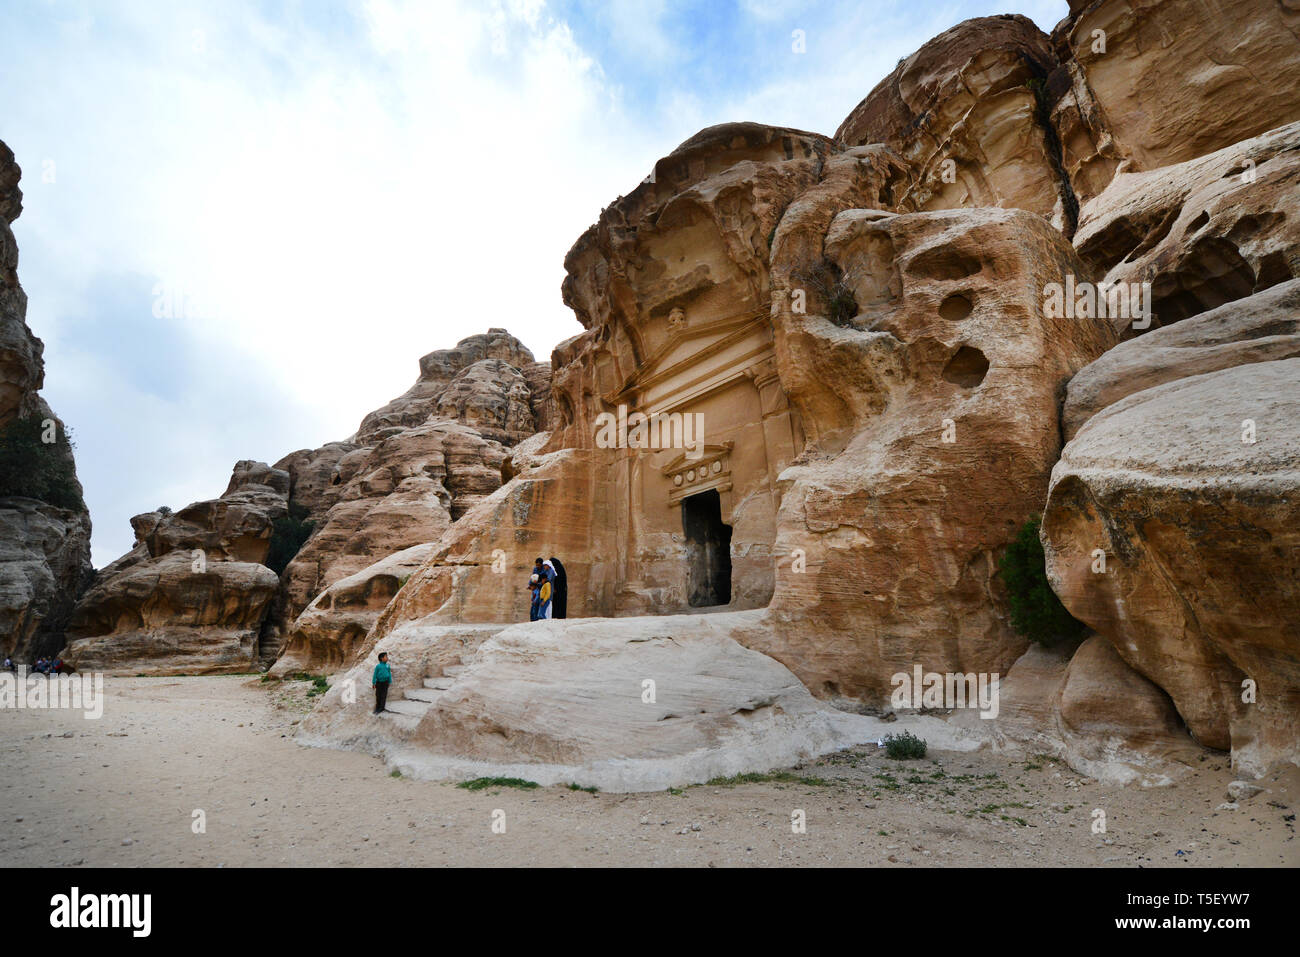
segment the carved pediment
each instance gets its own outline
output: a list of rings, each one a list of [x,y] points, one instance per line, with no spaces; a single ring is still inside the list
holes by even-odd
[[[677,377],[690,377],[691,368],[707,364],[711,358],[720,361],[722,356],[753,338],[753,349],[740,349],[736,358],[742,364],[735,370],[739,375],[757,355],[771,352],[771,336],[769,320],[770,306],[765,306],[750,313],[704,322],[694,321],[686,312],[675,309],[669,317],[670,333],[661,345],[616,389],[603,397],[609,405],[617,405]]]

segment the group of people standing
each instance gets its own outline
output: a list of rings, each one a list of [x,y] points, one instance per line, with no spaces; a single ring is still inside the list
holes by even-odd
[[[58,656],[52,658],[41,656],[32,664],[31,673],[40,673],[49,675],[63,673],[70,670]],[[10,655],[5,655],[3,669],[10,672],[17,672],[17,666]]]
[[[530,614],[530,621],[549,619],[562,619],[567,617],[567,576],[563,565],[559,559],[553,556],[547,559],[537,557],[530,577],[528,586],[531,591]]]

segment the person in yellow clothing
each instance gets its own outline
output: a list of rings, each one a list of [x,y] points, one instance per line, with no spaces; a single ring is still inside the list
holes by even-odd
[[[538,592],[537,615],[538,620],[549,619],[553,617],[552,599],[554,594],[555,571],[544,564],[542,558],[537,558],[535,567],[535,571],[539,576],[540,587]]]

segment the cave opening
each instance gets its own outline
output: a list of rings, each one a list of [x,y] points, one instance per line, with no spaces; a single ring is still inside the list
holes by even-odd
[[[683,528],[686,540],[686,553],[688,564],[687,588],[689,606],[696,607],[727,605],[731,600],[731,559],[730,548],[733,528],[722,521],[720,494],[715,488],[682,499],[681,505]]]

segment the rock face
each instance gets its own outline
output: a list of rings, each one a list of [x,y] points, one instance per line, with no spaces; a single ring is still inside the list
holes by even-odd
[[[101,571],[93,587],[78,602],[67,630],[68,645],[61,655],[77,669],[132,674],[235,673],[253,670],[257,660],[261,628],[280,585],[278,576],[263,564],[270,546],[274,521],[287,513],[289,474],[260,462],[242,461],[236,465],[227,492],[217,499],[195,503],[174,514],[145,513],[131,519],[137,542],[132,551]]]
[[[1232,750],[1235,765],[1259,774],[1278,757],[1300,762],[1300,505],[1296,491],[1300,478],[1300,358],[1249,364],[1176,380],[1129,395],[1088,419],[1069,444],[1055,469],[1043,526],[1051,582],[1070,612],[1110,639],[1123,660],[1167,691],[1196,739],[1209,747]],[[1093,572],[1097,548],[1107,556],[1104,574]]]
[[[1093,777],[1158,785],[1177,779],[1203,746],[1228,750],[1246,772],[1300,757],[1300,576],[1296,505],[1300,481],[1300,361],[1296,332],[1300,159],[1300,12],[1290,0],[1227,12],[1211,0],[1100,0],[1077,4],[1049,38],[1023,17],[980,17],[945,32],[899,64],[831,136],[747,122],[704,129],[654,165],[653,175],[606,208],[566,256],[562,294],[583,328],[542,363],[500,328],[424,357],[413,388],[364,420],[351,438],[244,471],[225,496],[169,516],[137,517],[137,546],[76,609],[88,662],[134,653],[188,667],[227,668],[284,650],[275,672],[339,669],[363,689],[380,648],[398,663],[393,715],[375,717],[337,683],[302,730],[306,743],[367,749],[423,777],[503,774],[629,791],[794,761],[878,733],[874,721],[829,709],[887,710],[898,673],[1005,674],[1004,718],[979,730],[925,722],[932,746],[967,746],[971,737],[1048,750]],[[1031,649],[1012,629],[997,560],[1026,520],[1041,513],[1048,579],[1069,610],[1097,632],[1071,654]],[[260,495],[315,530],[277,584],[264,576]],[[568,569],[570,620],[524,624],[532,559],[556,555]],[[206,592],[182,564],[195,547],[219,555]],[[1134,296],[1125,314],[1086,303],[1098,288]],[[15,348],[4,375],[20,383],[25,353]],[[641,701],[644,679],[657,681],[658,699]]]
[[[1061,174],[1057,135],[1040,106],[1044,79],[1058,64],[1047,37],[1028,19],[1019,15],[970,19],[941,34],[905,60],[854,109],[836,132],[836,139],[851,146],[885,143],[908,161],[913,177],[899,204],[905,208],[930,210],[975,206],[1003,206],[1031,210],[1064,223],[1070,197]]]
[[[842,149],[808,133],[738,124],[703,131],[657,164],[654,179],[607,209],[569,254],[564,293],[588,331],[554,352],[557,422],[546,447],[513,460],[513,477],[451,528],[379,617],[362,652],[426,635],[525,618],[525,579],[534,555],[560,555],[568,568],[571,616],[616,616],[604,630],[671,622],[673,640],[702,628],[775,660],[817,694],[869,708],[888,706],[892,674],[920,665],[938,671],[1005,672],[1025,649],[1006,624],[1005,599],[994,576],[997,553],[1042,503],[1059,447],[1058,400],[1067,378],[1119,339],[1105,322],[1044,318],[1041,288],[1085,267],[1064,237],[1041,217],[1019,210],[890,211],[902,160],[884,146]],[[324,704],[315,739],[395,754],[424,753],[527,766],[540,750],[568,773],[602,758],[582,748],[598,731],[579,715],[547,731],[540,698],[523,705],[493,687],[521,678],[495,674],[480,649],[485,678],[463,714],[440,704],[399,747],[382,744],[383,724],[358,728]],[[704,429],[696,450],[602,441],[601,420],[634,423],[634,417],[699,416]],[[541,669],[592,626],[559,622],[502,632],[525,639],[539,626],[556,635],[518,660]],[[637,646],[611,639],[609,668],[637,670]],[[768,728],[775,749],[802,739],[802,724],[777,722]],[[719,614],[687,618],[680,613],[711,605]]]
[[[58,651],[63,643],[63,631],[76,599],[94,578],[90,558],[90,519],[84,503],[65,426],[38,394],[44,377],[43,345],[26,324],[27,297],[18,280],[18,249],[11,225],[22,211],[21,171],[11,150],[0,141],[0,436],[3,476],[0,480],[0,652],[23,664]],[[33,475],[55,475],[58,484],[33,485]]]
[[[1262,291],[1300,275],[1300,226],[1293,212],[1297,181],[1300,177],[1300,122],[1181,164],[1140,173],[1121,173],[1104,193],[1084,206],[1074,244],[1104,282],[1126,286],[1148,282],[1152,328],[1168,325]],[[1127,337],[1141,333],[1142,326],[1118,317],[1115,327]]]
[[[1300,118],[1300,10],[1289,0],[1236,4],[1221,0],[1102,0],[1085,5],[1072,5],[1072,15],[1055,28],[1052,40],[1067,75],[1053,77],[1053,94],[1069,80],[1069,92],[1062,96],[1072,111],[1057,111],[1076,193],[1082,201],[1102,191],[1109,182],[1102,170],[1122,166],[1131,172],[1169,166],[1211,153]],[[1080,115],[1086,121],[1072,128],[1067,121]]]
[[[1174,380],[1254,363],[1300,357],[1300,280],[1291,280],[1258,295],[1250,296],[1123,343],[1086,367],[1070,381],[1063,413],[1063,424],[1067,440],[1073,437],[1087,420],[1106,407],[1130,395]]]
[[[974,712],[961,713],[958,724],[973,734],[989,736],[996,747],[1057,756],[1079,772],[1108,783],[1164,786],[1183,778],[1205,753],[1191,740],[1168,696],[1160,688],[1131,669],[1104,638],[1092,636],[1076,649],[1050,649],[1032,645],[1012,667],[1001,683],[999,714],[988,722]]]
[[[294,623],[290,643],[271,671],[278,675],[337,670],[351,662],[379,615],[406,580],[419,569],[434,547],[432,543],[416,545],[385,557],[358,572],[336,581],[315,597]]]
[[[225,494],[170,514],[148,513],[133,518],[137,546],[103,571],[97,584],[77,606],[65,656],[79,667],[150,673],[213,673],[276,665],[276,674],[337,668],[350,658],[379,612],[439,539],[461,516],[502,484],[512,446],[536,434],[553,415],[548,368],[503,329],[493,329],[420,359],[421,376],[407,393],[367,417],[349,440],[291,453],[275,464],[239,462]],[[290,536],[295,525],[309,536],[279,576],[266,566],[273,535]]]
[[[939,672],[1005,672],[1025,648],[1011,629],[995,563],[1002,548],[1040,507],[1059,448],[1056,399],[1065,380],[1116,341],[1107,328],[1091,320],[1046,320],[1037,291],[1079,265],[1067,242],[1042,219],[1018,210],[982,210],[886,216],[851,210],[836,214],[826,234],[825,252],[843,275],[860,312],[838,323],[815,308],[802,315],[786,307],[799,281],[801,253],[788,252],[779,230],[773,264],[778,286],[788,289],[776,317],[784,367],[794,370],[787,390],[809,433],[823,436],[822,448],[839,453],[794,464],[783,473],[777,553],[804,558],[780,563],[770,613],[783,627],[773,631],[777,643],[762,646],[820,693],[878,702],[888,694],[890,676],[917,665]]]
[[[485,334],[474,335],[463,340],[453,349],[435,351],[420,359],[420,374],[415,384],[403,395],[365,417],[352,441],[363,443],[372,440],[385,429],[396,427],[410,427],[422,424],[436,411],[454,380],[462,378],[471,367],[487,360],[498,360],[512,368],[518,374],[535,364],[532,353],[504,329],[492,328]],[[481,402],[485,419],[505,428],[507,424],[524,425],[518,412],[510,415],[508,396],[502,396],[487,389]],[[531,388],[524,404],[529,404],[533,393]],[[472,391],[470,385],[462,385],[462,392]]]
[[[393,595],[396,581],[418,567],[416,547],[433,544],[473,507],[503,484],[511,447],[537,433],[552,413],[549,398],[549,364],[535,362],[530,352],[503,329],[493,329],[420,359],[421,377],[407,393],[365,418],[352,440],[312,452],[297,452],[278,463],[290,470],[295,492],[290,499],[309,511],[316,524],[315,532],[285,570],[282,598],[268,629],[267,642],[278,647],[283,634],[283,652],[273,671],[276,675],[337,668],[351,657],[370,622],[383,607],[379,594]]]

